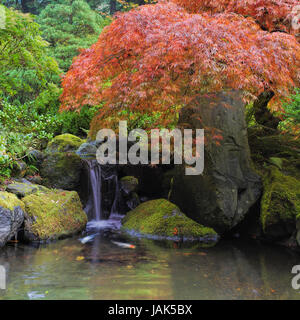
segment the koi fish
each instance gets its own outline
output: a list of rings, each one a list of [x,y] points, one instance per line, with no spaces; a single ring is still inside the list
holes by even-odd
[[[135,249],[136,247],[135,245],[124,243],[113,241],[111,241],[112,243],[122,248],[129,249]]]
[[[94,235],[90,235],[85,237],[81,239],[78,240],[83,244],[85,244],[93,240],[98,234],[92,234]]]

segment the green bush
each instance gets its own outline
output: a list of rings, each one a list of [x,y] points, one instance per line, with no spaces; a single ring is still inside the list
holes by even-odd
[[[82,111],[78,112],[65,111],[59,114],[58,117],[60,119],[61,123],[61,133],[70,133],[74,135],[80,136],[84,136],[89,129],[91,120],[99,109],[99,106],[93,107],[84,106],[81,110]]]
[[[52,138],[56,133],[60,133],[61,123],[61,119],[55,114],[48,113],[40,114],[35,106],[35,102],[30,102],[23,104],[14,102],[15,104],[10,103],[6,97],[2,101],[2,106],[0,112],[0,123],[1,127],[4,132],[13,132],[23,134],[27,136],[31,139],[36,139],[40,140],[44,139],[48,140]]]
[[[1,131],[0,134],[0,181],[4,178],[9,178],[11,175],[15,164],[26,157],[31,149],[36,147],[37,140],[33,139],[31,135],[27,135],[22,133],[9,132]]]
[[[294,134],[299,135],[300,135],[300,88],[296,88],[295,90],[295,94],[291,95],[290,99],[288,101],[284,102],[283,107],[285,111],[284,115],[284,121],[282,121],[280,125],[282,129],[286,130]]]

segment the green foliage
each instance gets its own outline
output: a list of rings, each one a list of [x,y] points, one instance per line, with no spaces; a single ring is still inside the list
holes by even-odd
[[[55,60],[46,54],[47,43],[42,39],[38,24],[34,22],[32,17],[27,14],[23,14],[15,10],[6,8],[0,5],[6,16],[5,28],[0,30],[0,94],[8,95],[18,100],[22,103],[26,101],[35,99],[43,90],[47,90],[47,85],[51,83],[57,83],[59,79],[59,75],[60,71]]]
[[[21,133],[7,132],[2,131],[0,134],[0,179],[4,177],[5,178],[9,178],[12,173],[14,165],[16,165],[18,161],[24,158],[27,154],[31,147],[35,147],[35,143],[30,136]]]
[[[5,6],[15,8],[15,9],[20,10],[25,13],[39,14],[39,13],[45,6],[51,2],[51,0],[4,0],[3,3]]]
[[[60,118],[61,124],[61,128],[60,132],[63,133],[70,133],[74,135],[78,135],[82,136],[86,134],[89,128],[91,120],[99,109],[99,107],[89,107],[85,106],[79,111],[81,112],[72,112],[64,111],[58,115],[59,120]]]
[[[59,65],[63,70],[67,71],[72,63],[72,59],[79,54],[78,48],[86,48],[97,41],[99,35],[102,29],[109,21],[96,12],[92,10],[86,1],[82,0],[60,0],[53,3],[49,4],[41,13],[37,18],[37,22],[41,25],[41,29],[44,37],[50,44],[48,52],[52,56],[58,61]]]
[[[40,114],[35,107],[34,102],[28,102],[24,104],[13,104],[9,103],[7,99],[4,99],[2,103],[2,108],[0,111],[0,123],[2,127],[7,132],[15,132],[23,134],[33,139],[51,139],[55,133],[59,132],[61,124],[61,120],[54,114],[49,113]]]
[[[284,116],[284,120],[285,121],[281,122],[281,127],[291,132],[292,133],[300,135],[300,88],[296,88],[295,90],[295,94],[291,95],[290,99],[282,105],[285,112]]]

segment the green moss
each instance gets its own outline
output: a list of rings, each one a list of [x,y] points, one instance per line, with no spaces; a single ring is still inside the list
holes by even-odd
[[[21,207],[23,210],[24,212],[25,207],[24,203],[20,200],[17,197],[17,196],[11,193],[5,192],[0,192],[0,207],[2,207],[6,209],[12,210],[16,207]]]
[[[270,157],[269,159],[269,163],[276,166],[277,167],[281,170],[282,168],[283,163],[283,159],[281,158],[274,157]]]
[[[67,189],[69,190],[76,189],[80,181],[80,175],[82,164],[80,157],[76,154],[72,152],[57,152],[49,155],[43,163],[41,170],[41,175],[43,178],[43,184],[48,187],[52,187],[60,189]]]
[[[125,192],[128,193],[135,191],[137,188],[139,183],[138,179],[133,176],[125,176],[120,180],[121,184],[122,187]]]
[[[264,192],[261,203],[261,221],[264,231],[266,232],[268,227],[279,224],[293,223],[298,215],[300,214],[300,181],[293,177],[285,175],[277,167],[271,166],[263,179],[264,185]]]
[[[25,207],[26,213],[31,224],[26,226],[29,230],[31,232],[39,239],[55,239],[74,234],[84,228],[87,222],[87,217],[85,213],[82,209],[81,203],[78,194],[72,190],[72,192],[55,190],[51,190],[50,192],[27,195],[23,200]]]
[[[134,183],[138,184],[138,179],[133,176],[126,176],[120,179],[122,180],[119,181],[126,182]]]
[[[22,198],[30,194],[35,193],[39,191],[45,191],[48,189],[47,188],[40,185],[28,183],[17,182],[13,182],[13,183],[8,185],[6,188],[7,191],[14,194],[20,198]]]
[[[56,136],[53,140],[49,142],[46,152],[61,152],[74,151],[78,149],[85,141],[76,136],[75,136],[71,134],[65,134],[57,136]]]
[[[213,229],[205,227],[195,222],[182,213],[178,207],[165,199],[159,199],[146,202],[142,204],[135,209],[129,212],[123,220],[123,230],[135,232],[144,235],[162,236],[167,238],[170,237],[190,238],[199,239],[205,237],[217,238],[217,234]]]

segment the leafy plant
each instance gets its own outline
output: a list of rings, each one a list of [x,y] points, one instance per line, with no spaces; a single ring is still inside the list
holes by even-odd
[[[283,113],[284,121],[281,122],[281,128],[288,131],[293,134],[298,138],[300,137],[300,88],[296,88],[295,93],[291,95],[289,99],[283,104],[284,114]]]

